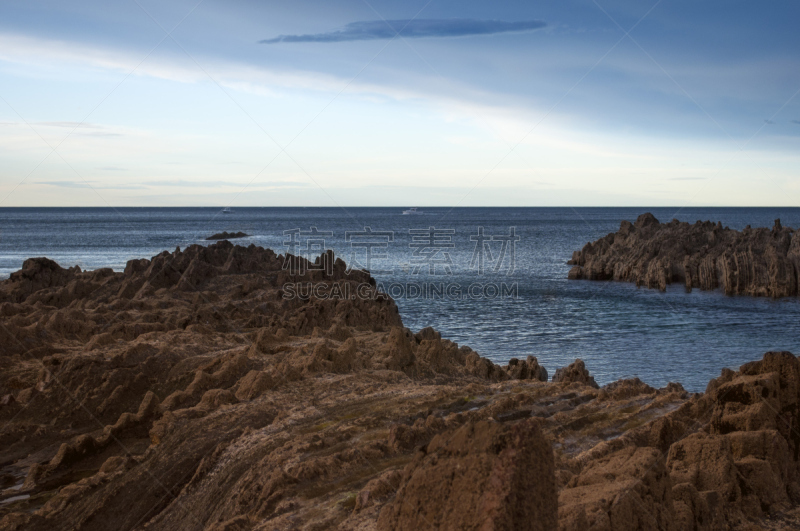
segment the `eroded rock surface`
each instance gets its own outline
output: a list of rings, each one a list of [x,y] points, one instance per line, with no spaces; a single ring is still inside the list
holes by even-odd
[[[584,384],[597,389],[599,387],[585,366],[585,364],[582,359],[577,359],[576,361],[566,367],[564,367],[557,369],[553,377],[553,382],[558,382],[567,383],[576,382]]]
[[[382,531],[401,529],[482,530],[548,530],[557,528],[557,500],[552,449],[536,421],[528,419],[512,425],[484,421],[470,422],[456,429],[436,435],[430,443],[418,452],[405,468],[395,497],[381,512],[377,528]]]
[[[501,366],[429,328],[414,333],[403,326],[393,300],[374,290],[374,280],[327,253],[312,262],[262,249],[221,242],[129,262],[125,271],[65,269],[44,258],[28,260],[0,289],[0,530],[96,529],[243,530],[421,528],[420,515],[454,528],[507,529],[666,529],[787,528],[800,522],[800,436],[800,362],[790,353],[774,352],[710,382],[706,393],[690,395],[677,383],[657,390],[638,380],[622,380],[598,389],[582,361],[557,372],[556,382],[547,382],[545,370],[533,356]],[[360,287],[363,297],[342,297]]]
[[[789,352],[769,352],[759,361],[746,364],[737,372],[725,370],[719,378],[711,381],[705,394],[697,394],[677,408],[644,425],[632,428],[618,438],[601,443],[576,458],[579,467],[569,460],[564,461],[570,468],[569,478],[560,494],[560,520],[562,529],[681,529],[778,528],[770,524],[795,510],[789,521],[798,522],[796,509],[800,499],[798,477],[800,433],[795,428],[800,411],[797,407],[800,361]],[[677,390],[667,388],[656,393],[676,394]]]
[[[574,266],[569,272],[569,279],[612,280],[632,282],[640,286],[665,290],[668,284],[683,283],[689,290],[696,288],[703,290],[723,289],[725,293],[758,296],[781,297],[798,295],[798,277],[800,273],[800,233],[776,220],[772,229],[747,227],[742,231],[723,228],[721,224],[708,221],[691,224],[674,220],[668,223],[660,223],[650,212],[639,216],[635,222],[623,221],[618,232],[610,234],[573,253],[573,258],[567,262]]]

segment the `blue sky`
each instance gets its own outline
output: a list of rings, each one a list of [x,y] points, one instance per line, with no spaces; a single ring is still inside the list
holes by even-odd
[[[79,2],[5,0],[0,11],[0,206],[265,205],[347,206],[352,205],[797,205],[800,189],[800,53],[800,4],[787,2],[622,2],[609,0],[562,2],[387,1],[285,2],[231,0]]]

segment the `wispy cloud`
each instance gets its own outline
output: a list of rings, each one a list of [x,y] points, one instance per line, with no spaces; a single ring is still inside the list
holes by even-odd
[[[122,190],[133,189],[166,188],[177,187],[206,188],[243,188],[248,187],[252,189],[304,188],[308,187],[308,183],[291,181],[273,181],[249,183],[247,182],[187,180],[179,179],[175,180],[145,181],[137,183],[107,183],[95,181],[77,181],[73,180],[39,181],[30,184],[51,186],[63,188],[118,189]],[[122,168],[103,168],[106,169],[126,171]]]
[[[43,122],[36,122],[36,125],[47,127],[61,128],[70,129],[78,134],[86,136],[109,137],[115,137],[124,136],[120,133],[110,131],[105,127],[97,124],[71,121],[47,121]]]
[[[90,184],[86,182],[74,181],[39,181],[31,184],[36,184],[52,186],[66,188],[91,188]]]
[[[44,122],[37,122],[37,124],[50,127],[68,128],[73,129],[79,128],[96,129],[101,128],[101,126],[95,124],[89,123],[70,121],[46,121]]]
[[[251,182],[219,181],[212,181],[190,180],[179,179],[175,180],[150,181],[143,183],[151,187],[229,187],[242,188],[246,187],[259,188],[267,187],[268,188],[283,188],[306,187],[309,183],[292,181],[272,181],[249,183]]]
[[[790,120],[790,122],[796,124],[800,125],[800,120],[796,120],[792,119],[794,120]]]
[[[57,181],[39,181],[30,184],[44,185],[65,188],[81,188],[92,189],[115,190],[135,190],[146,188],[137,184],[115,184],[103,183],[95,181],[82,181],[61,180]]]
[[[297,35],[280,35],[274,38],[258,41],[263,44],[273,44],[282,42],[293,43],[322,43],[365,40],[390,39],[398,35],[405,38],[438,37],[455,37],[475,35],[486,35],[502,33],[532,31],[546,26],[546,22],[534,20],[530,21],[508,22],[492,20],[458,19],[416,19],[414,20],[362,21],[350,23],[340,30],[324,33]]]

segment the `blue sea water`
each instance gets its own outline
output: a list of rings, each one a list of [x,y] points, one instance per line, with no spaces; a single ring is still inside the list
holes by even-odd
[[[312,226],[324,234],[311,237],[301,232],[293,237],[304,248],[330,247],[347,262],[367,263],[365,243],[374,243],[370,268],[383,287],[396,297],[405,325],[415,330],[431,325],[449,338],[499,362],[532,354],[551,372],[581,357],[600,384],[635,375],[657,387],[676,380],[692,391],[700,391],[724,367],[734,368],[771,350],[789,350],[800,354],[800,301],[726,296],[719,292],[687,292],[677,284],[664,293],[615,282],[567,281],[567,260],[586,243],[617,230],[622,219],[633,221],[641,213],[651,211],[661,222],[676,218],[682,221],[712,220],[740,230],[747,225],[771,227],[777,217],[785,226],[800,227],[800,208],[425,208],[422,215],[403,215],[398,208],[239,208],[226,215],[218,208],[0,208],[0,277],[5,278],[31,256],[48,256],[64,266],[80,265],[84,270],[108,266],[121,271],[128,259],[145,257],[195,243],[208,244],[203,238],[220,231],[241,231],[253,235],[236,243],[260,245],[284,254],[293,229],[309,232]],[[482,226],[484,241],[477,241]],[[374,233],[364,236],[366,226]]]

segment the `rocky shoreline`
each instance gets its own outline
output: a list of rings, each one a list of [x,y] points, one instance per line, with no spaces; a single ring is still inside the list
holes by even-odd
[[[286,529],[615,529],[778,529],[800,524],[800,361],[789,352],[772,352],[710,382],[705,393],[689,394],[677,383],[657,390],[634,378],[598,387],[581,360],[555,371],[552,382],[536,358],[516,359],[503,367],[428,328],[414,333],[403,326],[394,300],[373,290],[361,298],[289,298],[283,288],[289,282],[310,282],[330,291],[332,284],[376,285],[366,272],[351,271],[329,251],[314,262],[225,241],[129,262],[125,271],[65,269],[47,258],[30,259],[0,287],[0,530],[113,529],[281,530]],[[633,230],[647,233],[654,222],[642,217]]]
[[[624,281],[664,291],[669,284],[682,283],[689,289],[713,290],[720,288],[727,294],[773,297],[797,296],[800,273],[800,232],[782,225],[777,219],[772,229],[747,227],[740,232],[709,221],[692,224],[675,220],[661,224],[650,212],[639,216],[635,222],[623,221],[619,230],[585,246],[567,262],[574,266],[567,275],[571,279],[606,280]]]

